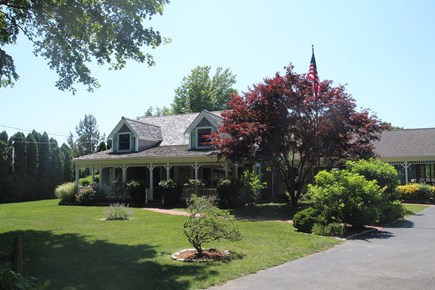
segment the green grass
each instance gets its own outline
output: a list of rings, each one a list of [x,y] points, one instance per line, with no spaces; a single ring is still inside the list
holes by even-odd
[[[407,216],[414,215],[430,206],[428,205],[414,204],[410,204],[404,203],[403,205],[405,209],[406,215]]]
[[[297,233],[289,223],[266,221],[238,221],[244,240],[237,242],[220,241],[206,246],[230,250],[230,260],[207,263],[183,263],[171,260],[170,254],[186,248],[191,248],[183,233],[183,225],[185,217],[165,215],[135,208],[131,221],[101,221],[104,207],[59,206],[57,200],[42,201],[7,204],[0,204],[0,251],[11,251],[13,237],[21,233],[24,237],[24,275],[35,277],[40,281],[44,289],[186,289],[205,288],[244,275],[329,248],[339,243],[337,239]]]

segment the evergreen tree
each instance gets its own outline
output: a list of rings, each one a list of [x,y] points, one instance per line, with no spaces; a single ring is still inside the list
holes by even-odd
[[[26,166],[26,139],[25,135],[21,132],[17,132],[10,138],[9,142],[12,147],[12,164],[11,185],[10,189],[14,199],[23,200],[25,196],[25,188]]]
[[[52,138],[51,137],[49,143],[50,147],[50,157],[49,180],[49,190],[43,195],[47,197],[51,197],[53,196],[55,187],[61,184],[62,183],[63,175],[63,166],[62,161],[60,155],[60,150],[58,146],[58,144],[56,140]]]
[[[49,190],[49,180],[50,158],[50,147],[48,133],[44,132],[41,137],[40,141],[38,145],[39,156],[39,160],[38,183],[38,190],[39,194],[45,196]]]
[[[9,190],[8,186],[8,182],[10,177],[11,172],[10,153],[10,147],[8,144],[8,135],[6,131],[0,132],[0,202],[1,202],[7,199]]]
[[[97,146],[104,138],[100,138],[100,132],[99,132],[96,118],[91,114],[85,114],[84,120],[80,120],[79,124],[76,127],[76,132],[78,136],[77,143],[79,154],[81,156],[94,153],[96,152]]]
[[[37,191],[37,185],[38,179],[37,179],[39,164],[38,149],[38,145],[36,142],[33,132],[27,135],[26,142],[26,173],[25,171],[26,177],[25,179],[26,183],[26,192],[28,196],[36,195]]]
[[[63,166],[63,175],[62,182],[69,182],[74,179],[73,178],[73,172],[72,159],[73,153],[70,147],[64,143],[61,147],[60,149],[61,153],[61,157]]]

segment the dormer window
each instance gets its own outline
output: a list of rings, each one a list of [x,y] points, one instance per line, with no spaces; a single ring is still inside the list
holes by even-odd
[[[205,143],[211,142],[210,141],[209,135],[210,135],[212,131],[212,127],[205,127],[201,128],[198,128],[196,129],[197,133],[197,148],[210,148],[210,145]]]
[[[119,133],[118,136],[118,151],[129,151],[131,150],[130,141],[130,133]]]

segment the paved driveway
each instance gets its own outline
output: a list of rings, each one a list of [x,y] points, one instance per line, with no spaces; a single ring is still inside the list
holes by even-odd
[[[406,220],[389,227],[385,227],[382,231],[357,238],[346,242],[327,251],[309,256],[247,276],[230,281],[221,286],[209,288],[213,289],[395,289],[435,289],[435,205]]]

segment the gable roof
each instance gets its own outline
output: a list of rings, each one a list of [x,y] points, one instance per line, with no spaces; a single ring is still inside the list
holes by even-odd
[[[186,129],[183,134],[188,134],[194,128],[198,126],[198,125],[204,118],[208,120],[213,127],[217,128],[223,123],[223,119],[220,115],[222,111],[217,111],[213,113],[206,110],[202,110],[201,112],[194,120]]]
[[[380,141],[374,142],[375,149],[375,153],[383,159],[404,158],[402,159],[423,158],[428,158],[435,159],[435,128],[423,128],[421,129],[407,129],[384,131],[381,135]]]
[[[158,126],[161,128],[162,136],[163,142],[162,140],[161,146],[176,145],[189,145],[189,138],[188,134],[185,134],[186,130],[194,121],[201,113],[190,113],[188,114],[171,115],[165,116],[160,116],[144,117],[139,120],[141,122]],[[215,119],[220,118],[221,111],[210,112],[206,111],[209,113],[209,117]]]
[[[120,121],[117,125],[112,131],[108,137],[113,139],[114,135],[121,129],[123,125],[126,125],[130,130],[132,132],[140,139],[162,140],[162,135],[161,128],[158,126],[140,121],[122,117]]]

